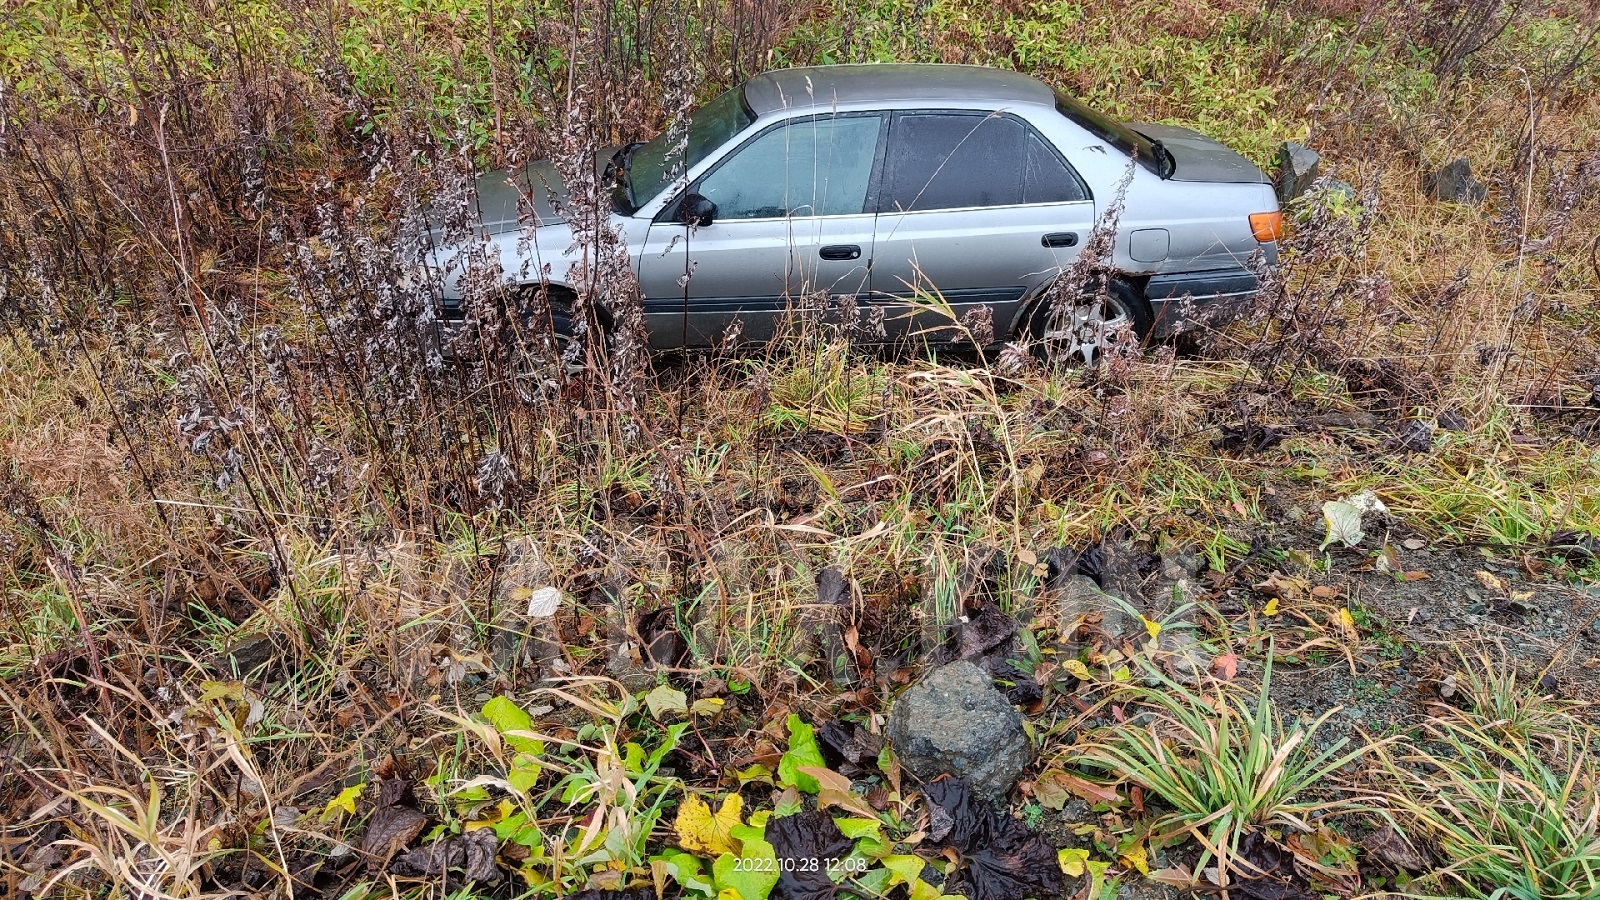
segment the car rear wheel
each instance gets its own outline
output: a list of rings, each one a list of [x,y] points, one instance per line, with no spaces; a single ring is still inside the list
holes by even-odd
[[[1114,339],[1142,341],[1151,331],[1152,319],[1149,307],[1133,285],[1120,279],[1111,279],[1103,291],[1096,289],[1084,290],[1076,297],[1059,304],[1049,291],[1036,306],[1027,321],[1027,333],[1034,351],[1044,362],[1093,365]]]

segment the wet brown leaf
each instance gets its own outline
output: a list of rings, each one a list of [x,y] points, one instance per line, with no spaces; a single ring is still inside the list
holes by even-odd
[[[780,865],[780,877],[770,896],[774,900],[831,900],[837,895],[837,887],[829,876],[829,861],[844,858],[852,849],[852,841],[845,837],[829,815],[820,810],[806,810],[794,815],[769,820],[765,830],[765,835]]]
[[[964,866],[962,874],[963,892],[973,900],[1022,900],[1060,887],[1060,874],[1054,849],[1021,822],[970,794],[970,785],[963,779],[948,779],[923,786],[930,819],[930,839],[943,842],[946,853],[953,853]]]
[[[1385,826],[1370,834],[1361,844],[1363,854],[1395,872],[1421,873],[1430,869],[1433,861],[1426,851],[1417,848],[1391,826]]]
[[[389,864],[389,860],[412,843],[427,825],[427,815],[416,809],[416,796],[408,778],[384,778],[378,785],[378,808],[366,825],[366,833],[362,837],[362,851],[368,859],[368,865],[375,870]]]

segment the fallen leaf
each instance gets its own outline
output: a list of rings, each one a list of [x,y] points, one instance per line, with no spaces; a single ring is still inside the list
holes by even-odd
[[[489,722],[513,750],[538,756],[544,752],[544,743],[533,736],[534,728],[531,716],[513,701],[503,695],[498,695],[485,703],[481,711],[483,718]]]
[[[527,615],[531,618],[546,618],[554,615],[560,605],[561,595],[560,590],[554,587],[545,587],[535,590],[529,591],[527,595],[528,606]]]
[[[684,692],[673,688],[669,685],[661,684],[645,695],[644,701],[650,712],[652,718],[661,721],[663,713],[674,712],[684,715],[688,714],[687,698]]]
[[[1235,859],[1237,870],[1230,873],[1228,888],[1231,895],[1251,900],[1317,900],[1317,895],[1311,892],[1308,880],[1298,870],[1294,855],[1288,849],[1266,837],[1261,831],[1246,833],[1240,841]]]
[[[1505,581],[1493,573],[1483,570],[1478,570],[1475,574],[1475,577],[1485,588],[1507,596],[1510,592]]]
[[[1328,585],[1317,585],[1311,589],[1311,595],[1319,599],[1330,599],[1338,596],[1338,590]]]
[[[1319,546],[1319,550],[1323,550],[1336,541],[1341,542],[1345,547],[1352,548],[1359,545],[1364,536],[1361,519],[1361,511],[1351,504],[1341,501],[1326,501],[1322,509],[1327,527],[1326,537]]]
[[[1345,639],[1354,642],[1359,640],[1359,632],[1352,615],[1347,607],[1340,607],[1334,615],[1335,624]]]
[[[780,876],[770,896],[772,900],[831,900],[837,895],[837,886],[829,877],[832,867],[852,851],[852,842],[829,816],[819,810],[807,810],[792,816],[770,819],[765,832],[779,865]]]
[[[1237,654],[1229,653],[1216,657],[1213,661],[1211,669],[1213,676],[1225,681],[1231,680],[1236,677],[1239,660]]]
[[[445,876],[454,871],[459,871],[465,881],[488,885],[498,883],[504,878],[495,861],[500,842],[492,830],[482,829],[443,839],[410,851],[396,858],[389,869],[396,874],[414,876]]]
[[[966,779],[946,779],[925,785],[922,791],[928,804],[930,820],[940,822],[943,846],[956,852],[964,863],[963,892],[972,900],[1012,900],[1016,898],[1038,896],[1057,887],[1060,880],[1059,854],[1023,823],[972,795]]]
[[[864,797],[854,792],[848,778],[824,767],[816,766],[801,766],[798,770],[798,774],[815,780],[818,786],[816,793],[818,807],[824,809],[832,807],[839,807],[865,817],[875,817],[875,812]]]
[[[1426,541],[1416,538],[1411,538],[1403,541],[1402,545],[1405,549],[1413,551],[1422,550],[1426,545]]]
[[[813,727],[802,721],[798,715],[791,713],[786,720],[789,737],[789,748],[780,759],[778,767],[778,783],[783,786],[793,786],[806,793],[815,794],[820,788],[815,777],[801,773],[799,769],[806,766],[827,767],[816,740]]]
[[[1279,613],[1279,602],[1278,598],[1274,597],[1267,602],[1263,609],[1263,615],[1270,617],[1275,616]]]
[[[1070,659],[1062,662],[1062,668],[1078,680],[1087,682],[1093,680],[1092,674],[1084,662],[1076,659]]]
[[[883,738],[873,734],[858,723],[836,718],[816,728],[815,735],[819,749],[827,766],[848,774],[855,768],[868,769],[874,766],[884,746]]]
[[[1361,844],[1362,853],[1374,858],[1390,870],[1400,872],[1421,873],[1431,868],[1433,863],[1430,854],[1420,850],[1391,826],[1386,825],[1370,834]]]
[[[1077,877],[1084,875],[1087,870],[1086,865],[1089,855],[1089,850],[1080,848],[1061,848],[1057,855],[1059,865],[1063,873],[1070,876]]]
[[[1162,625],[1158,622],[1150,619],[1141,615],[1140,618],[1148,634],[1151,639],[1156,639],[1162,631]]]
[[[710,718],[714,718],[721,713],[725,705],[725,699],[720,697],[698,698],[691,707],[691,712],[696,715]]]
[[[1105,802],[1112,803],[1120,802],[1121,798],[1114,788],[1102,785],[1081,777],[1058,771],[1053,773],[1051,777],[1059,784],[1075,795],[1091,803]]]
[[[750,824],[736,828],[733,836],[740,841],[741,850],[738,855],[728,853],[718,856],[712,866],[713,881],[720,899],[732,891],[734,900],[761,900],[768,897],[779,878],[779,863],[775,856],[775,850],[765,837],[765,825]]]
[[[1064,808],[1071,795],[1067,790],[1048,773],[1043,773],[1034,785],[1033,794],[1036,801],[1044,808],[1058,811]]]
[[[421,833],[429,821],[428,817],[416,808],[411,783],[401,777],[380,782],[380,805],[370,818],[362,840],[361,850],[369,860],[369,865],[376,869],[384,867],[395,854],[410,845]]]
[[[1137,870],[1143,875],[1148,875],[1150,871],[1146,847],[1143,842],[1137,840],[1124,850],[1119,850],[1118,861]]]
[[[742,798],[736,793],[730,793],[714,815],[708,804],[694,794],[687,794],[681,804],[673,826],[683,849],[692,853],[716,856],[726,853],[740,853],[740,843],[732,837],[733,829],[741,825]]]
[[[331,819],[340,810],[353,815],[356,811],[355,802],[361,795],[366,786],[365,781],[346,788],[328,802],[320,816],[320,820],[325,822]]]
[[[1286,575],[1280,572],[1271,572],[1264,581],[1254,585],[1255,589],[1273,597],[1289,601],[1297,600],[1306,596],[1310,590],[1310,583],[1306,578]]]

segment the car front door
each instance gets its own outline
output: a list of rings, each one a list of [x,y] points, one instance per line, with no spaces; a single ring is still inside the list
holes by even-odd
[[[683,222],[684,197],[669,205],[651,226],[639,265],[647,328],[655,348],[713,346],[734,329],[746,340],[769,341],[792,302],[814,292],[842,295],[866,294],[875,218],[869,203],[887,123],[879,114],[829,114],[790,119],[761,130],[713,166],[686,191],[685,198],[703,197],[714,205],[710,223],[691,227]]]
[[[919,110],[896,113],[891,126],[873,246],[872,303],[885,305],[892,340],[937,341],[963,337],[954,323],[978,307],[990,307],[996,340],[1005,338],[1023,298],[1074,261],[1094,224],[1094,205],[1086,185],[1057,150],[1022,119],[1004,112]]]

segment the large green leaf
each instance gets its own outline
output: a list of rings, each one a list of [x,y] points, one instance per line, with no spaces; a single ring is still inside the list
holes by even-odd
[[[790,714],[787,721],[789,736],[789,748],[780,759],[778,771],[780,785],[795,788],[806,793],[815,794],[820,790],[820,784],[816,778],[798,770],[806,766],[825,767],[826,763],[816,742],[813,726],[803,722],[797,714]]]
[[[538,756],[544,752],[544,743],[530,735],[534,730],[533,721],[527,712],[504,695],[497,695],[484,705],[481,714],[496,730],[513,750]]]
[[[764,838],[764,826],[746,825],[733,828],[730,833],[741,842],[742,851],[741,855],[723,854],[713,863],[713,880],[719,895],[725,890],[734,889],[742,900],[766,900],[779,878],[778,866],[773,847]]]

